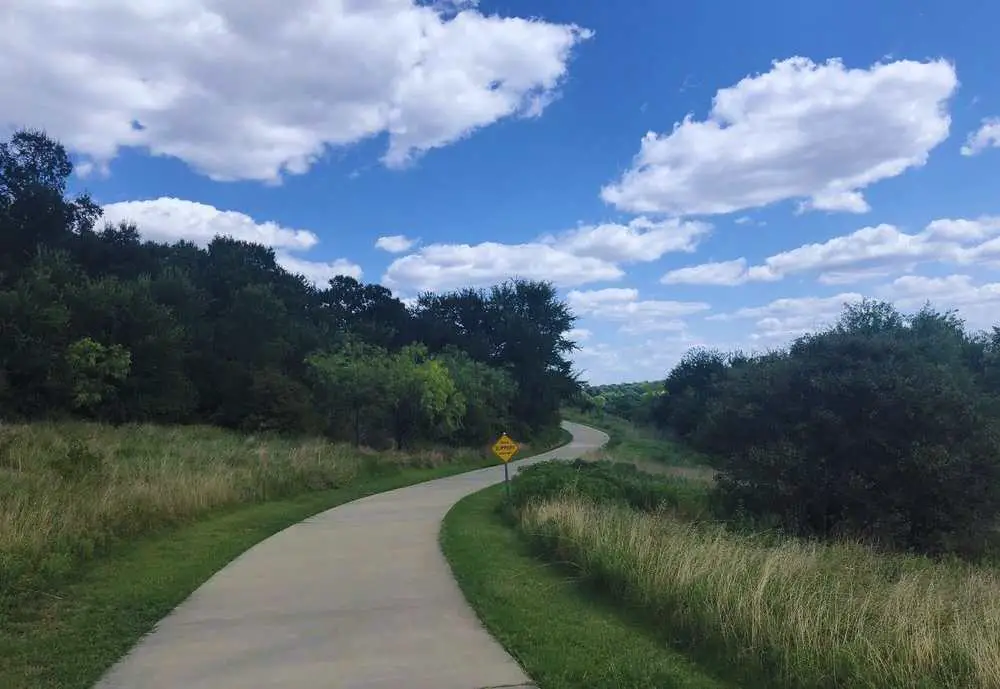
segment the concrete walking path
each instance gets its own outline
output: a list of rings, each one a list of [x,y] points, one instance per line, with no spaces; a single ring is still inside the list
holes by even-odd
[[[476,689],[534,686],[517,663],[488,635],[463,597],[438,546],[440,523],[450,507],[464,496],[504,480],[501,465],[371,496],[328,510],[262,541],[222,569],[169,615],[97,684],[97,689]],[[567,421],[564,425],[574,436],[572,444],[513,464],[511,468],[554,458],[573,459],[608,442],[605,433]]]

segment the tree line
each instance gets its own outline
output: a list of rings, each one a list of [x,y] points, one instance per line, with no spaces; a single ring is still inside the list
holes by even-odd
[[[0,418],[8,420],[73,416],[109,422],[208,423],[251,431],[318,432],[360,444],[408,446],[418,442],[483,443],[503,430],[525,439],[547,432],[558,423],[560,403],[580,388],[567,356],[576,347],[566,336],[576,319],[550,283],[514,279],[487,289],[467,289],[441,294],[425,293],[409,308],[384,287],[340,275],[321,287],[279,266],[273,248],[221,236],[202,247],[183,240],[172,244],[143,241],[140,228],[129,222],[101,225],[101,209],[85,194],[70,198],[66,184],[74,168],[63,146],[40,131],[20,130],[0,144]]]
[[[759,354],[698,349],[688,352],[660,385],[659,394],[646,394],[626,409],[635,420],[645,417],[712,458],[718,477],[712,494],[715,508],[722,518],[808,537],[861,539],[878,546],[933,554],[952,553],[971,556],[996,553],[1000,507],[1000,326],[986,332],[971,332],[954,312],[940,312],[928,306],[906,315],[887,302],[869,300],[846,305],[836,324],[798,339],[787,347]]]
[[[583,384],[579,394],[573,397],[572,404],[578,408],[599,414],[609,414],[626,419],[638,425],[649,425],[653,423],[653,412],[655,403],[659,395],[663,394],[663,381],[644,381],[594,385]]]

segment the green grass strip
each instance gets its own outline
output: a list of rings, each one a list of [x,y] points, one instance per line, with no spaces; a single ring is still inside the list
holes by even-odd
[[[720,689],[734,686],[712,675],[683,654],[659,639],[625,610],[587,591],[562,570],[533,556],[523,539],[505,522],[497,510],[502,500],[502,486],[495,486],[463,499],[446,515],[441,533],[442,548],[466,597],[492,635],[513,655],[542,689]]]
[[[215,573],[254,544],[310,516],[362,497],[466,471],[477,467],[467,464],[425,469],[409,469],[387,476],[363,479],[345,488],[308,494],[296,498],[233,508],[179,528],[140,540],[89,566],[77,581],[53,593],[42,595],[28,607],[19,609],[11,619],[0,620],[0,687],[7,689],[88,689],[151,628]]]

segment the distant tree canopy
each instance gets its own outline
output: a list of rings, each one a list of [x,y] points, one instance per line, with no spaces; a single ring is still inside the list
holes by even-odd
[[[584,411],[612,414],[641,425],[651,424],[659,398],[663,393],[662,382],[629,382],[600,385],[585,385],[578,394],[571,398],[569,404]]]
[[[575,319],[549,283],[514,280],[486,290],[469,289],[447,294],[423,294],[410,309],[383,287],[340,275],[320,288],[280,267],[271,248],[220,236],[203,248],[185,241],[169,245],[142,240],[139,227],[128,223],[98,227],[102,211],[88,196],[68,198],[65,185],[73,167],[64,148],[41,132],[21,131],[0,145],[0,417],[28,419],[72,414],[105,421],[206,422],[243,429],[325,433],[360,443],[485,442],[504,429],[525,438],[556,424],[560,403],[580,388],[567,356],[575,346],[566,337]]]
[[[928,552],[981,552],[995,538],[1000,510],[1000,327],[988,333],[969,333],[955,313],[938,313],[928,306],[912,316],[900,314],[890,303],[867,301],[847,306],[836,325],[798,339],[789,348],[755,356],[693,350],[668,374],[655,420],[718,460],[717,504],[727,516],[753,518],[799,534],[829,537],[841,535],[860,536],[888,545]]]

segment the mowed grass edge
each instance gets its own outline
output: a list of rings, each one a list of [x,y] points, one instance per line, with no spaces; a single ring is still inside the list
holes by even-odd
[[[0,687],[7,689],[91,689],[101,676],[163,618],[216,572],[257,543],[313,515],[363,497],[490,466],[494,463],[471,461],[429,468],[406,468],[390,475],[361,478],[343,487],[304,494],[291,498],[226,508],[179,527],[139,539],[88,565],[78,580],[36,599],[31,611],[0,627]],[[556,441],[529,450],[534,454],[561,446],[573,437],[563,429]]]
[[[487,630],[499,641],[542,689],[721,689],[736,686],[716,677],[652,633],[626,609],[585,589],[563,568],[535,557],[524,539],[506,522],[498,509],[503,499],[502,484],[480,491],[459,501],[445,516],[440,535],[441,547],[461,590]]]

